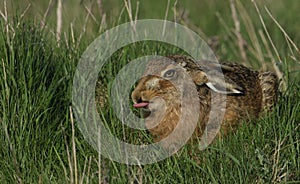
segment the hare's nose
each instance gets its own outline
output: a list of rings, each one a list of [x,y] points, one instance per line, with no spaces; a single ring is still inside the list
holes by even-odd
[[[139,94],[134,96],[133,97],[133,101],[136,105],[136,103],[141,103],[149,100],[146,100],[142,94],[141,95]]]
[[[141,98],[140,97],[136,95],[132,95],[132,100],[134,104],[139,103],[139,102]]]
[[[141,93],[133,93],[132,96],[132,100],[134,104],[141,103],[143,101],[141,95]]]
[[[148,106],[149,104],[149,102],[144,100],[141,96],[137,95],[133,97],[133,103],[134,101],[133,107],[138,108],[143,108]]]

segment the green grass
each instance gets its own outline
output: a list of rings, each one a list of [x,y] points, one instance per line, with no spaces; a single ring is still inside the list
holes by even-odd
[[[263,3],[258,4],[272,41],[279,55],[279,59],[274,51],[251,1],[236,6],[241,23],[241,33],[247,43],[245,50],[248,60],[243,63],[259,70],[263,65],[267,69],[273,69],[272,59],[276,61],[284,77],[287,87],[280,94],[278,103],[272,112],[258,119],[243,123],[239,129],[225,138],[216,142],[203,151],[198,151],[189,145],[182,148],[179,153],[157,163],[143,166],[131,166],[114,162],[100,156],[84,139],[77,127],[70,109],[71,105],[73,77],[79,58],[89,43],[99,34],[100,19],[97,15],[98,24],[89,19],[87,30],[79,40],[84,23],[85,11],[80,11],[80,18],[76,17],[72,12],[85,9],[81,6],[69,7],[71,2],[65,2],[65,13],[64,22],[74,22],[74,31],[69,24],[64,24],[63,32],[67,34],[58,44],[52,33],[55,29],[55,8],[52,9],[47,20],[47,27],[41,30],[39,22],[47,7],[47,3],[32,3],[32,7],[21,20],[19,16],[28,4],[19,4],[8,3],[9,18],[7,22],[0,18],[1,27],[0,36],[0,173],[0,183],[96,183],[100,181],[104,183],[267,183],[275,182],[294,183],[300,182],[300,85],[299,52],[289,44],[279,29],[264,10]],[[198,31],[202,31],[208,37],[216,35],[220,38],[216,52],[221,60],[243,60],[237,44],[238,40],[233,32],[234,26],[228,1],[208,1],[195,1],[194,5],[187,2],[178,2],[178,10],[183,9],[189,13],[188,20],[179,20]],[[104,88],[110,90],[110,86],[118,71],[132,59],[149,54],[165,55],[183,52],[177,48],[154,42],[145,42],[130,45],[119,50],[112,56],[99,77],[103,83]],[[296,45],[299,45],[300,36],[297,24],[299,3],[295,1],[267,1],[265,5],[269,8]],[[102,114],[113,134],[121,138],[125,137],[127,142],[136,143],[151,141],[149,134],[145,132],[124,128],[116,117],[108,99]],[[107,23],[110,27],[129,20],[126,10],[121,14],[124,4],[116,1],[104,1],[104,9],[107,13]],[[139,5],[139,18],[164,18],[167,2],[145,2],[141,1]],[[173,20],[172,7],[175,1],[170,1],[168,20]],[[136,8],[136,2],[132,1],[133,13]],[[95,6],[92,13],[99,15]],[[72,30],[75,38],[73,43]],[[241,11],[248,6],[247,11]],[[4,12],[2,4],[0,10]],[[97,88],[96,92],[103,89]],[[288,10],[284,8],[288,5]]]

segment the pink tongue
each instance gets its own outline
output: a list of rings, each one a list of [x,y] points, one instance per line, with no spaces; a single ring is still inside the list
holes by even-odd
[[[141,103],[133,104],[133,107],[138,108],[146,107],[149,103],[145,102],[143,102]]]

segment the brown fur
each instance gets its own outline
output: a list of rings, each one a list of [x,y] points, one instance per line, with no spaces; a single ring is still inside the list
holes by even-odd
[[[168,80],[161,75],[169,68],[180,66],[188,73],[193,80],[194,84],[197,88],[200,107],[199,121],[194,135],[201,136],[207,124],[209,116],[211,112],[211,98],[213,94],[217,99],[215,103],[221,103],[218,98],[226,95],[212,90],[206,85],[209,81],[207,75],[211,72],[211,78],[218,83],[219,79],[215,76],[221,74],[212,70],[215,64],[204,60],[200,66],[189,57],[176,55],[168,57],[175,62],[172,64],[164,64],[154,61],[149,62],[145,71],[145,75],[140,80],[132,93],[132,99],[134,103],[144,102],[148,102],[158,97],[163,99],[165,105],[160,101],[149,103],[155,105],[151,114],[146,120],[146,126],[154,137],[155,142],[160,141],[168,136],[174,130],[178,123],[181,113],[180,91],[187,95],[196,95],[194,94],[189,94],[191,90],[183,86],[182,89],[178,89]],[[226,96],[226,106],[224,118],[221,125],[222,132],[226,133],[235,129],[238,125],[241,119],[254,117],[258,117],[261,112],[266,108],[272,107],[276,100],[276,96],[278,84],[277,76],[270,72],[261,73],[250,69],[242,65],[236,64],[222,63],[221,68],[227,84],[221,84],[233,92]],[[218,128],[213,125],[207,131],[212,131]],[[178,134],[174,139],[179,140],[182,135]],[[154,126],[159,120],[161,120],[159,124]],[[187,80],[178,78],[183,82]],[[187,120],[187,127],[190,122]],[[177,75],[182,75],[179,71]]]

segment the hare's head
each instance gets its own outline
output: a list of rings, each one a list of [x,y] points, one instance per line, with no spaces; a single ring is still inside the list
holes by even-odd
[[[181,100],[181,95],[184,90],[184,78],[187,77],[183,68],[173,62],[165,60],[151,60],[147,65],[146,69],[142,78],[138,82],[131,96],[135,108],[142,108],[146,115],[148,119],[146,125],[148,129],[153,128],[167,114],[171,114],[172,111],[172,117],[170,116],[167,118],[171,118],[170,121],[178,121],[178,117],[180,113]]]

